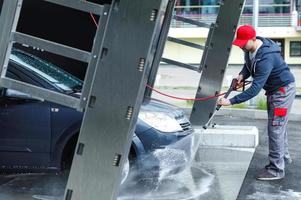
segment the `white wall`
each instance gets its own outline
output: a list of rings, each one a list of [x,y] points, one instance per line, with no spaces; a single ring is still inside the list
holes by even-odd
[[[301,57],[289,57],[289,41],[301,41],[301,32],[297,32],[293,27],[265,27],[258,29],[257,34],[263,37],[274,38],[285,38],[285,59],[288,64],[297,64],[301,66]],[[193,64],[197,64],[201,62],[202,51],[197,49],[192,48],[170,42],[167,42],[164,53],[164,57],[187,63]],[[205,45],[206,38],[208,34],[208,29],[202,28],[171,28],[169,34],[169,36],[175,37],[181,39],[195,43]],[[229,64],[243,64],[243,52],[237,47],[233,45],[231,52],[229,60]]]

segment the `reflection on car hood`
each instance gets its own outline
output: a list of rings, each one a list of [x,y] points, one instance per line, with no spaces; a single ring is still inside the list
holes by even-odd
[[[177,118],[183,117],[184,115],[184,111],[181,109],[175,106],[159,100],[150,98],[145,98],[140,110],[140,112],[146,111],[155,112],[159,112],[166,113],[171,116]]]
[[[140,112],[146,111],[153,112],[160,112],[165,113],[177,119],[183,117],[185,114],[183,110],[175,106],[159,100],[147,97],[146,97],[143,102],[140,109]],[[71,95],[79,98],[81,95],[81,93],[75,93]]]

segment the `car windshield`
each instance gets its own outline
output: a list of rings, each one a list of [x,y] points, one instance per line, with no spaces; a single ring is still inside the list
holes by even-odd
[[[81,91],[81,90],[83,83],[82,81],[69,73],[63,70],[57,66],[51,63],[29,54],[19,50],[13,49],[11,53],[10,60],[20,65],[30,71],[33,72],[40,77],[52,85],[59,90],[65,92],[77,92]]]

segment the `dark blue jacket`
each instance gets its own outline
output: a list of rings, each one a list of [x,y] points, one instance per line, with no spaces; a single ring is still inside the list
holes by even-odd
[[[256,37],[263,42],[262,46],[258,49],[257,53],[251,61],[249,58],[249,53],[245,53],[245,63],[243,68],[240,74],[242,74],[245,80],[251,76],[253,77],[253,82],[251,86],[247,90],[236,96],[230,99],[231,104],[237,104],[248,100],[254,97],[259,93],[262,88],[266,90],[267,94],[272,94],[282,87],[290,83],[295,81],[293,74],[290,71],[286,63],[283,59],[280,53],[281,51],[278,45],[274,42],[272,40],[260,37]]]

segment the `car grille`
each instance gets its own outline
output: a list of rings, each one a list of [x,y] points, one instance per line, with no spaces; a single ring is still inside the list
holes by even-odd
[[[182,131],[185,132],[190,132],[192,129],[191,125],[188,119],[185,115],[181,114],[182,115],[179,115],[175,117],[176,119],[179,123],[182,128]]]
[[[182,127],[183,131],[187,131],[191,129],[191,124],[188,122],[184,123],[181,123],[180,126]]]

